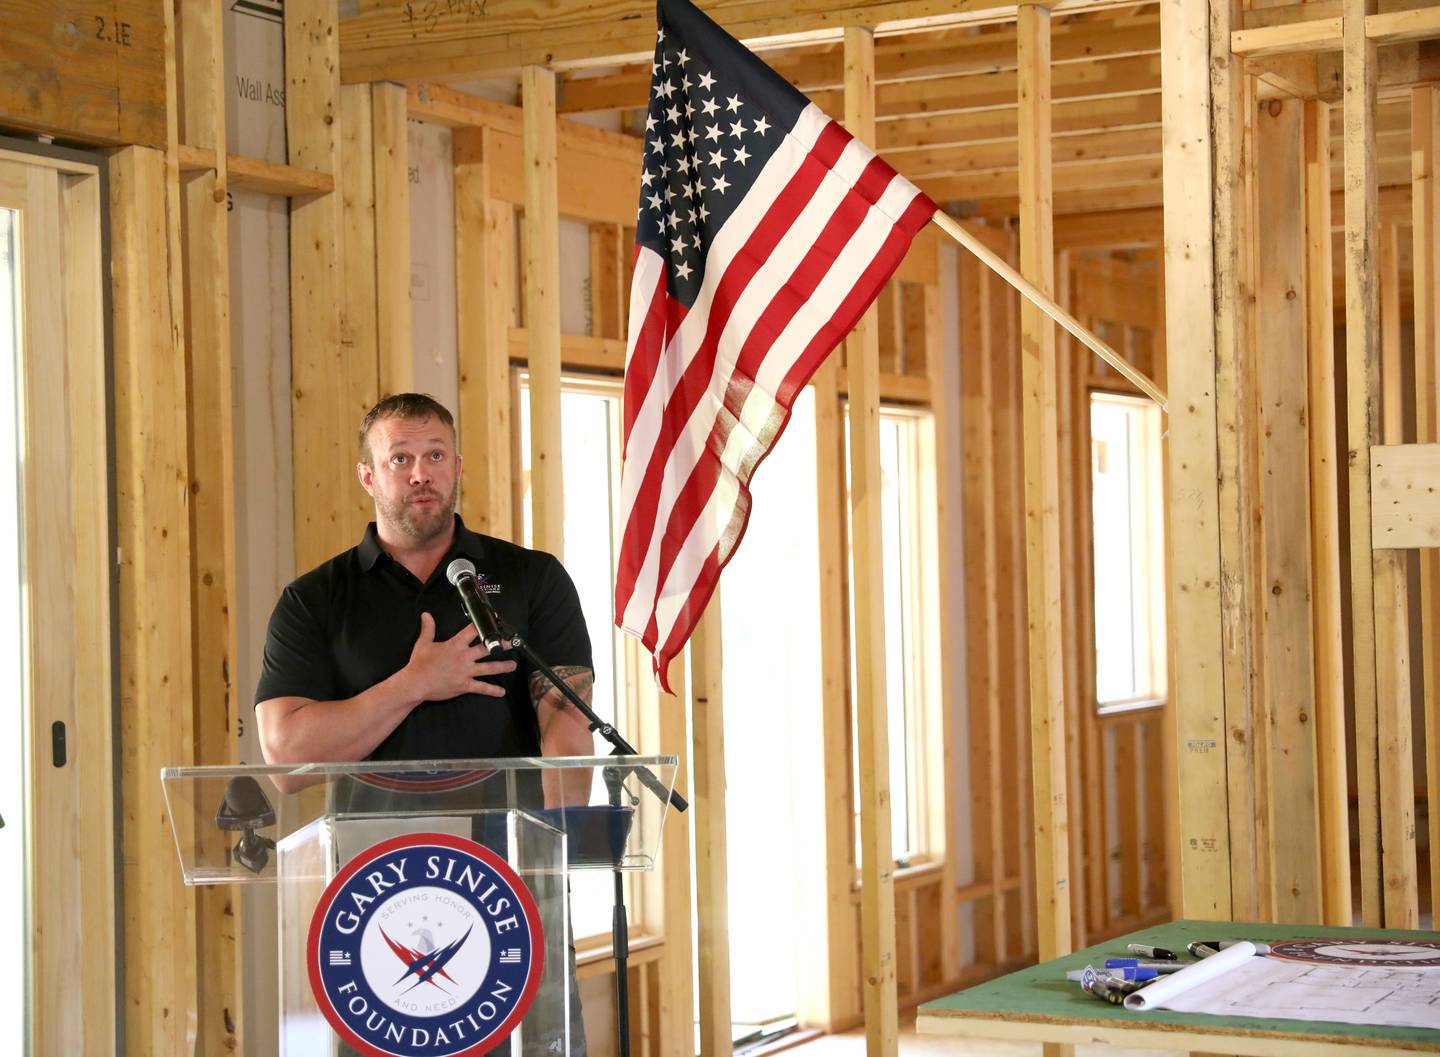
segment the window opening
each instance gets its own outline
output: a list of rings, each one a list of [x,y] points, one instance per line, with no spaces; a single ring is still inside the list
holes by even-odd
[[[1166,698],[1163,523],[1159,409],[1145,398],[1097,392],[1090,394],[1096,670],[1096,702],[1102,712],[1153,704]]]

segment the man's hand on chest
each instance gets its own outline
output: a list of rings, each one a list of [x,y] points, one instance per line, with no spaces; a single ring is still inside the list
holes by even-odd
[[[436,640],[435,619],[429,612],[421,612],[420,630],[407,663],[402,671],[415,701],[442,701],[469,694],[504,698],[506,690],[490,678],[514,672],[516,664],[510,659],[490,660],[483,644],[472,644],[476,637],[474,629],[467,623],[451,637]]]

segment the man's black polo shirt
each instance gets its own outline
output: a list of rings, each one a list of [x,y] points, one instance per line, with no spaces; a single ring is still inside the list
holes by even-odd
[[[590,645],[576,589],[556,557],[469,531],[457,514],[454,544],[425,584],[382,550],[373,521],[359,544],[297,579],[284,590],[270,621],[255,702],[292,696],[328,701],[351,698],[405,667],[419,632],[421,611],[433,614],[437,640],[449,638],[468,625],[457,590],[444,578],[447,565],[460,556],[473,561],[489,600],[504,621],[551,666],[593,666]],[[495,659],[516,659],[517,671],[487,678],[507,689],[505,698],[468,694],[453,699],[419,704],[367,758],[383,760],[480,758],[540,755],[539,727],[528,689],[531,670],[521,657],[497,651]]]

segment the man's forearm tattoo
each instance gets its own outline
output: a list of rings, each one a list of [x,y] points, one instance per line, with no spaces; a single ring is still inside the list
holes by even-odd
[[[573,707],[567,698],[550,681],[541,671],[534,671],[529,678],[529,688],[532,702],[537,709],[546,705],[562,710]],[[555,667],[554,672],[568,684],[570,688],[588,704],[591,700],[594,679],[593,670],[585,666],[571,665]]]

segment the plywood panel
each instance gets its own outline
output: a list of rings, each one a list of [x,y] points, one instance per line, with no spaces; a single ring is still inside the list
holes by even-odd
[[[1371,447],[1372,512],[1375,546],[1389,548],[1440,548],[1440,495],[1434,483],[1440,478],[1440,444],[1434,443],[1376,445]]]

